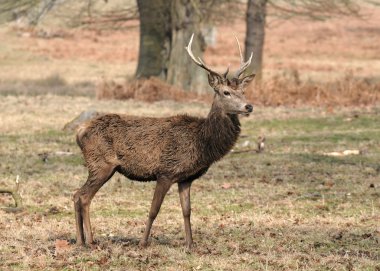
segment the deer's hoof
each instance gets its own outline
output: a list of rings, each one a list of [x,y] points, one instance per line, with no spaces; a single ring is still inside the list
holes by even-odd
[[[194,246],[193,243],[189,243],[191,244],[186,244],[185,249],[186,253],[190,253],[194,250]]]
[[[88,248],[92,249],[90,250],[95,250],[99,248],[99,247],[95,242],[91,242],[93,243],[88,244]]]
[[[85,246],[85,242],[84,244],[83,240],[77,240],[76,243],[77,246]]]
[[[139,243],[139,247],[142,248],[146,248],[148,244],[148,242],[147,241],[141,240]]]

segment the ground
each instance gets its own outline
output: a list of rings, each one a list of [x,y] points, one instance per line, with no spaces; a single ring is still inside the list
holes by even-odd
[[[74,245],[75,231],[72,194],[85,181],[87,172],[72,132],[62,132],[63,124],[76,116],[81,110],[91,108],[98,110],[131,113],[142,115],[167,115],[186,112],[195,115],[206,115],[208,104],[163,102],[151,104],[129,101],[97,101],[91,98],[47,95],[34,97],[18,96],[3,96],[0,102],[2,123],[1,128],[0,186],[13,187],[16,175],[20,175],[20,190],[26,210],[17,214],[0,211],[0,244],[1,269],[31,270],[86,270],[90,269],[141,270],[379,270],[380,214],[379,189],[380,129],[378,123],[380,108],[342,109],[332,114],[322,109],[257,108],[250,117],[242,119],[243,130],[242,136],[233,152],[214,165],[205,176],[195,182],[192,188],[192,221],[196,246],[190,254],[185,250],[183,223],[176,186],[172,188],[153,227],[151,245],[146,249],[140,249],[137,242],[141,237],[153,193],[154,183],[134,183],[117,174],[96,195],[91,207],[91,215],[97,245],[93,248],[81,248]],[[261,153],[239,151],[254,148],[258,135],[266,135],[266,151]],[[360,150],[360,154],[334,157],[325,153]],[[3,206],[13,204],[10,197],[2,195],[0,201]]]
[[[291,106],[270,107],[256,106],[250,117],[242,118],[242,135],[233,152],[211,167],[207,174],[192,185],[192,220],[195,248],[190,252],[185,249],[183,221],[176,187],[172,187],[153,226],[150,246],[144,250],[138,247],[153,194],[154,183],[136,183],[116,174],[96,195],[90,209],[96,246],[83,248],[75,245],[75,228],[72,195],[86,180],[87,172],[73,132],[62,131],[63,126],[85,109],[148,116],[166,116],[184,113],[205,117],[210,107],[209,100],[188,102],[163,101],[152,103],[134,101],[96,100],[95,87],[105,79],[124,80],[133,76],[137,60],[138,28],[134,27],[121,31],[97,31],[49,28],[45,25],[43,31],[7,26],[0,27],[0,187],[14,188],[17,175],[25,209],[19,213],[9,213],[0,208],[0,270],[376,270],[380,270],[380,106],[376,103],[352,107],[334,106],[334,101],[318,107],[300,103]],[[352,75],[373,82],[379,82],[380,66],[378,8],[367,12],[375,15],[367,20],[340,18],[335,21],[323,22],[270,20],[266,41],[265,76],[281,75],[285,78],[298,76],[305,81],[324,82]],[[228,63],[238,66],[238,57],[232,34],[236,32],[242,41],[245,28],[240,19],[237,24],[224,25],[218,33],[218,43],[206,51],[206,61],[222,71]],[[266,136],[266,147],[263,153],[254,153],[258,136]],[[13,206],[11,196],[0,194],[0,207]]]

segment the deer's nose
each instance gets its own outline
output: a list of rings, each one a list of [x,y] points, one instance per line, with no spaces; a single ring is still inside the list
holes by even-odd
[[[247,104],[245,107],[245,108],[248,112],[252,112],[253,110],[253,106],[251,104]]]

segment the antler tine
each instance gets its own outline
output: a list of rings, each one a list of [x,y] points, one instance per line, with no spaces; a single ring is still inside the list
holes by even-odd
[[[192,50],[191,48],[194,35],[194,33],[193,33],[190,39],[188,46],[186,47],[185,48],[191,58],[197,65],[211,73],[220,75],[216,72],[207,67],[205,63],[204,63],[200,57],[197,58],[193,55]]]
[[[240,56],[241,64],[245,63],[244,62],[244,59],[242,53],[240,44],[238,39],[236,35],[234,35],[238,46]]]
[[[235,39],[236,39],[239,51],[241,64],[240,63],[240,68],[238,69],[234,75],[234,78],[239,78],[242,73],[246,70],[251,63],[253,55],[253,51],[247,61],[248,62],[244,62],[243,54],[242,53],[240,44],[238,39],[236,35],[235,34]]]
[[[223,72],[223,76],[226,80],[227,78],[227,76],[230,68],[230,64],[229,64],[225,72],[224,74]]]

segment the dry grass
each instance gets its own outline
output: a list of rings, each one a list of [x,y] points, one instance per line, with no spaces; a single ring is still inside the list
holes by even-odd
[[[27,209],[22,213],[11,214],[0,211],[0,269],[7,270],[245,270],[378,270],[380,257],[380,233],[378,223],[380,216],[379,187],[380,131],[378,126],[379,108],[343,109],[333,113],[323,109],[258,108],[251,117],[242,119],[243,134],[235,150],[253,147],[258,135],[265,134],[267,141],[267,150],[262,154],[249,153],[231,154],[213,166],[205,176],[194,183],[192,191],[194,239],[197,245],[191,254],[185,251],[182,217],[176,187],[172,188],[152,229],[152,243],[147,249],[141,250],[137,244],[142,232],[152,196],[154,184],[131,182],[116,174],[99,192],[93,201],[91,215],[98,245],[93,248],[79,248],[74,245],[74,220],[71,194],[85,181],[86,171],[73,135],[62,131],[63,124],[85,109],[91,109],[141,115],[162,116],[187,112],[193,115],[206,115],[210,105],[167,102],[147,103],[136,101],[100,101],[84,97],[48,96],[23,96],[7,96],[0,100],[2,125],[0,129],[0,186],[13,187],[16,174],[21,176],[21,194]],[[341,151],[346,149],[361,149],[362,155],[341,157],[329,157],[321,154],[330,151]],[[13,200],[0,194],[0,205],[11,205]],[[60,151],[70,152],[72,155],[60,155]]]
[[[260,85],[252,86],[247,95],[254,103],[269,106],[277,106],[281,105],[290,106],[323,106],[333,108],[345,106],[364,106],[380,104],[380,82],[376,82],[368,80],[355,78],[352,73],[348,73],[344,78],[331,82],[303,82],[299,80],[299,76],[297,71],[293,71],[290,76],[275,77],[271,80],[265,81]]]
[[[255,105],[274,106],[321,106],[331,108],[349,106],[367,106],[380,104],[380,82],[372,82],[368,80],[354,78],[352,74],[348,73],[343,79],[332,82],[300,82],[298,74],[296,70],[292,74],[285,76],[279,76],[255,85],[254,84],[247,90],[247,98],[252,101]],[[165,100],[182,101],[182,102],[195,100],[207,102],[210,102],[211,94],[212,90],[210,88],[210,95],[200,95],[196,93],[191,93],[165,83],[157,78],[127,81],[123,84],[119,84],[113,81],[104,80],[96,87],[96,97],[99,99],[113,99],[120,100],[133,99],[141,101],[150,102]]]
[[[365,106],[380,104],[380,82],[373,81],[366,79],[357,79],[350,73],[340,80],[332,82],[303,82],[299,80],[298,72],[294,71],[291,73],[275,77],[260,84],[254,84],[247,90],[247,97],[254,105],[275,106],[320,106],[332,108],[346,106]],[[34,80],[29,80],[14,82],[7,82],[0,85],[0,95],[24,95],[33,96],[50,94],[68,96],[87,96],[91,97],[96,96],[97,99],[104,100],[123,100],[132,99],[147,102],[153,102],[165,100],[180,101],[184,102],[195,101],[210,102],[212,97],[212,90],[209,89],[210,94],[200,94],[188,92],[164,82],[157,78],[137,80],[126,80],[122,83],[104,79],[96,86],[92,82],[69,83],[58,74],[53,74],[45,78]]]
[[[205,95],[197,95],[197,93],[187,92],[179,88],[166,83],[159,79],[153,77],[149,79],[144,79],[127,81],[123,84],[119,84],[113,81],[109,81],[103,80],[98,86],[96,92],[96,97],[99,99],[116,99],[120,100],[133,99],[141,101],[150,102],[165,100],[181,101],[202,100],[211,100]]]
[[[45,78],[14,81],[7,81],[0,84],[0,95],[4,96],[9,95],[21,95],[34,96],[52,94],[52,95],[73,96],[95,96],[95,87],[94,83],[90,82],[83,81],[75,83],[68,83],[63,77],[58,74],[51,74]]]

